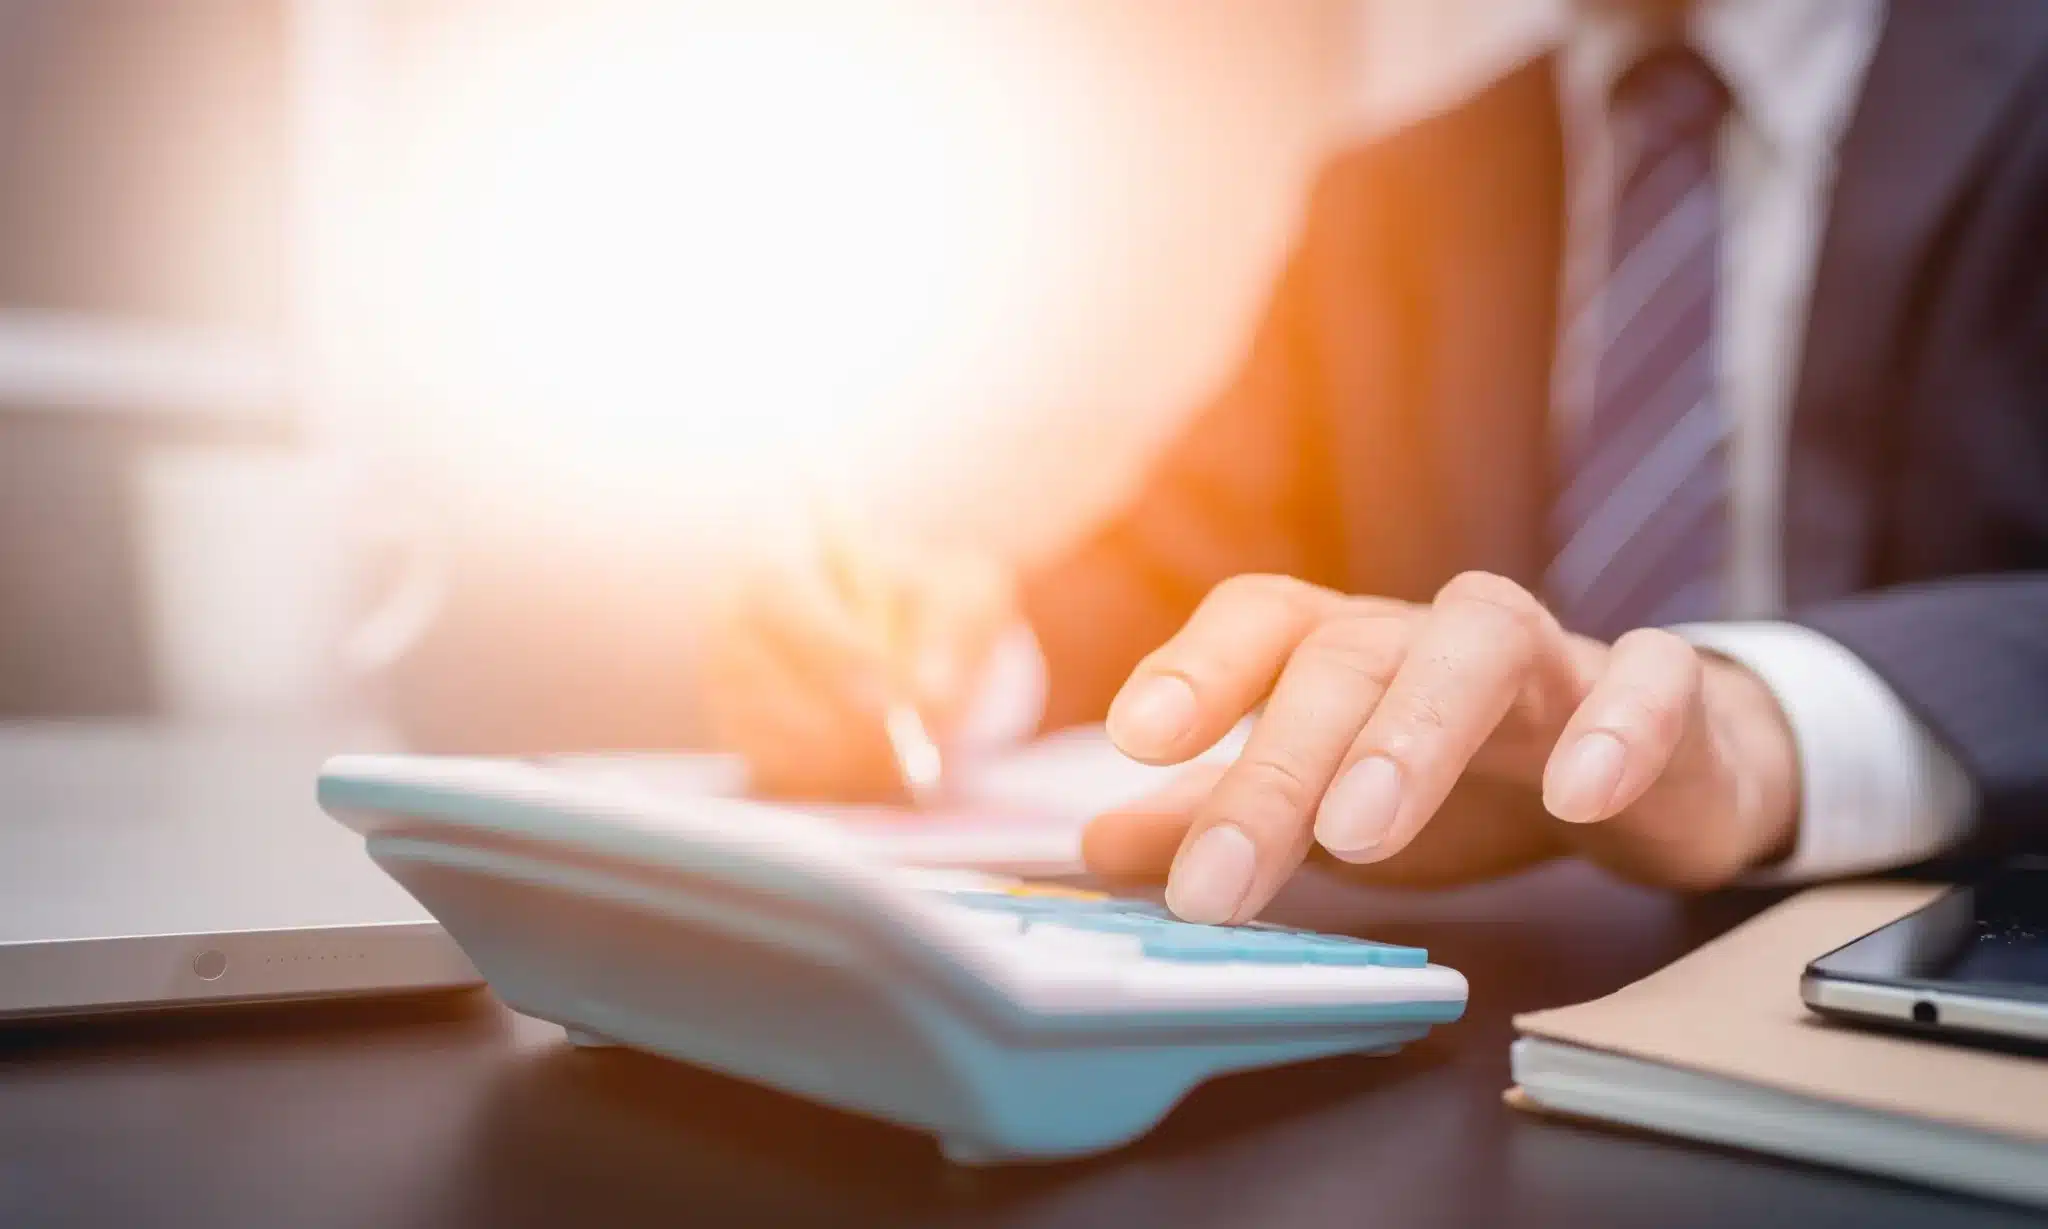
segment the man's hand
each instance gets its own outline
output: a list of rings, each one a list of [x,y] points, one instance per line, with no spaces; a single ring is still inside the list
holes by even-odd
[[[1428,606],[1345,596],[1281,577],[1239,577],[1216,588],[1180,633],[1141,663],[1111,706],[1109,734],[1125,753],[1151,764],[1179,763],[1202,751],[1263,702],[1243,754],[1225,769],[1192,772],[1150,800],[1096,820],[1086,836],[1090,867],[1118,877],[1170,872],[1166,899],[1180,916],[1205,923],[1250,920],[1315,847],[1381,881],[1450,882],[1499,872],[1575,850],[1639,881],[1693,888],[1715,886],[1789,848],[1797,817],[1797,760],[1789,729],[1772,696],[1755,677],[1660,630],[1633,631],[1610,646],[1566,633],[1531,594],[1497,575],[1460,575]]]
[[[707,626],[699,688],[715,745],[746,756],[754,789],[775,795],[846,800],[897,798],[903,790],[882,725],[887,704],[907,699],[941,740],[965,714],[993,645],[1019,619],[1011,574],[993,559],[879,543],[873,535],[842,523],[821,534],[817,549],[754,562],[721,585]]]

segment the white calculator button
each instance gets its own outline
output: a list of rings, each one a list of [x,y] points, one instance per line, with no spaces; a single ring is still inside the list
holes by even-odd
[[[964,932],[980,937],[993,937],[1013,941],[1025,931],[1025,919],[1017,915],[969,908],[949,907],[942,914],[943,924],[958,932]]]
[[[1142,961],[1144,957],[1142,942],[1137,935],[1112,933],[1059,926],[1040,919],[1033,921],[1018,942],[1019,949],[1038,958],[1068,959],[1077,958],[1092,958],[1120,963]]]
[[[1034,922],[1022,935],[999,944],[988,944],[988,955],[995,957],[992,978],[1031,1010],[1057,1012],[1120,1010],[1127,999],[1123,980],[1130,970],[1145,963],[1141,944],[1132,936],[1084,931]]]

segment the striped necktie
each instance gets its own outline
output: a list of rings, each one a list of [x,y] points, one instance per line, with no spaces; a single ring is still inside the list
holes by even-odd
[[[1714,343],[1721,212],[1714,172],[1715,145],[1728,94],[1710,66],[1688,47],[1667,44],[1635,63],[1615,84],[1609,106],[1617,184],[1605,276],[1570,325],[1593,374],[1589,411],[1565,449],[1561,493],[1552,510],[1553,557],[1546,581],[1553,607],[1567,628],[1609,640],[1632,628],[1720,616],[1724,612],[1727,545],[1727,418],[1719,404]]]

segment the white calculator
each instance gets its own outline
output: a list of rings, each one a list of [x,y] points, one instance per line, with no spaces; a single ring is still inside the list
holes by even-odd
[[[1153,903],[977,872],[901,867],[831,823],[758,802],[624,788],[529,761],[379,756],[330,760],[318,784],[322,806],[366,837],[368,853],[439,919],[500,997],[520,1012],[563,1024],[576,1044],[629,1046],[934,1134],[949,1158],[974,1163],[1071,1157],[1109,1149],[1142,1135],[1194,1086],[1213,1075],[1343,1053],[1386,1053],[1463,1013],[1467,982],[1417,948],[1266,925],[1216,927],[1181,922]]]

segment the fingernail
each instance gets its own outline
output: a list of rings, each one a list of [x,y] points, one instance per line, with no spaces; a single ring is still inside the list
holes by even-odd
[[[1400,768],[1386,756],[1374,755],[1362,759],[1345,772],[1329,790],[1319,808],[1315,830],[1317,842],[1336,856],[1361,855],[1379,844],[1393,824],[1399,804]]]
[[[1183,679],[1169,675],[1157,675],[1142,681],[1127,689],[1116,698],[1106,723],[1113,742],[1127,753],[1139,755],[1164,754],[1190,729],[1195,717],[1195,695]]]
[[[1580,737],[1548,775],[1544,795],[1545,808],[1556,817],[1569,822],[1586,823],[1602,818],[1620,782],[1625,751],[1622,743],[1612,734],[1596,731]]]
[[[1235,914],[1250,887],[1255,870],[1256,852],[1251,840],[1237,826],[1223,822],[1207,829],[1175,860],[1165,892],[1166,905],[1179,917],[1190,922],[1213,924],[1225,923]]]

